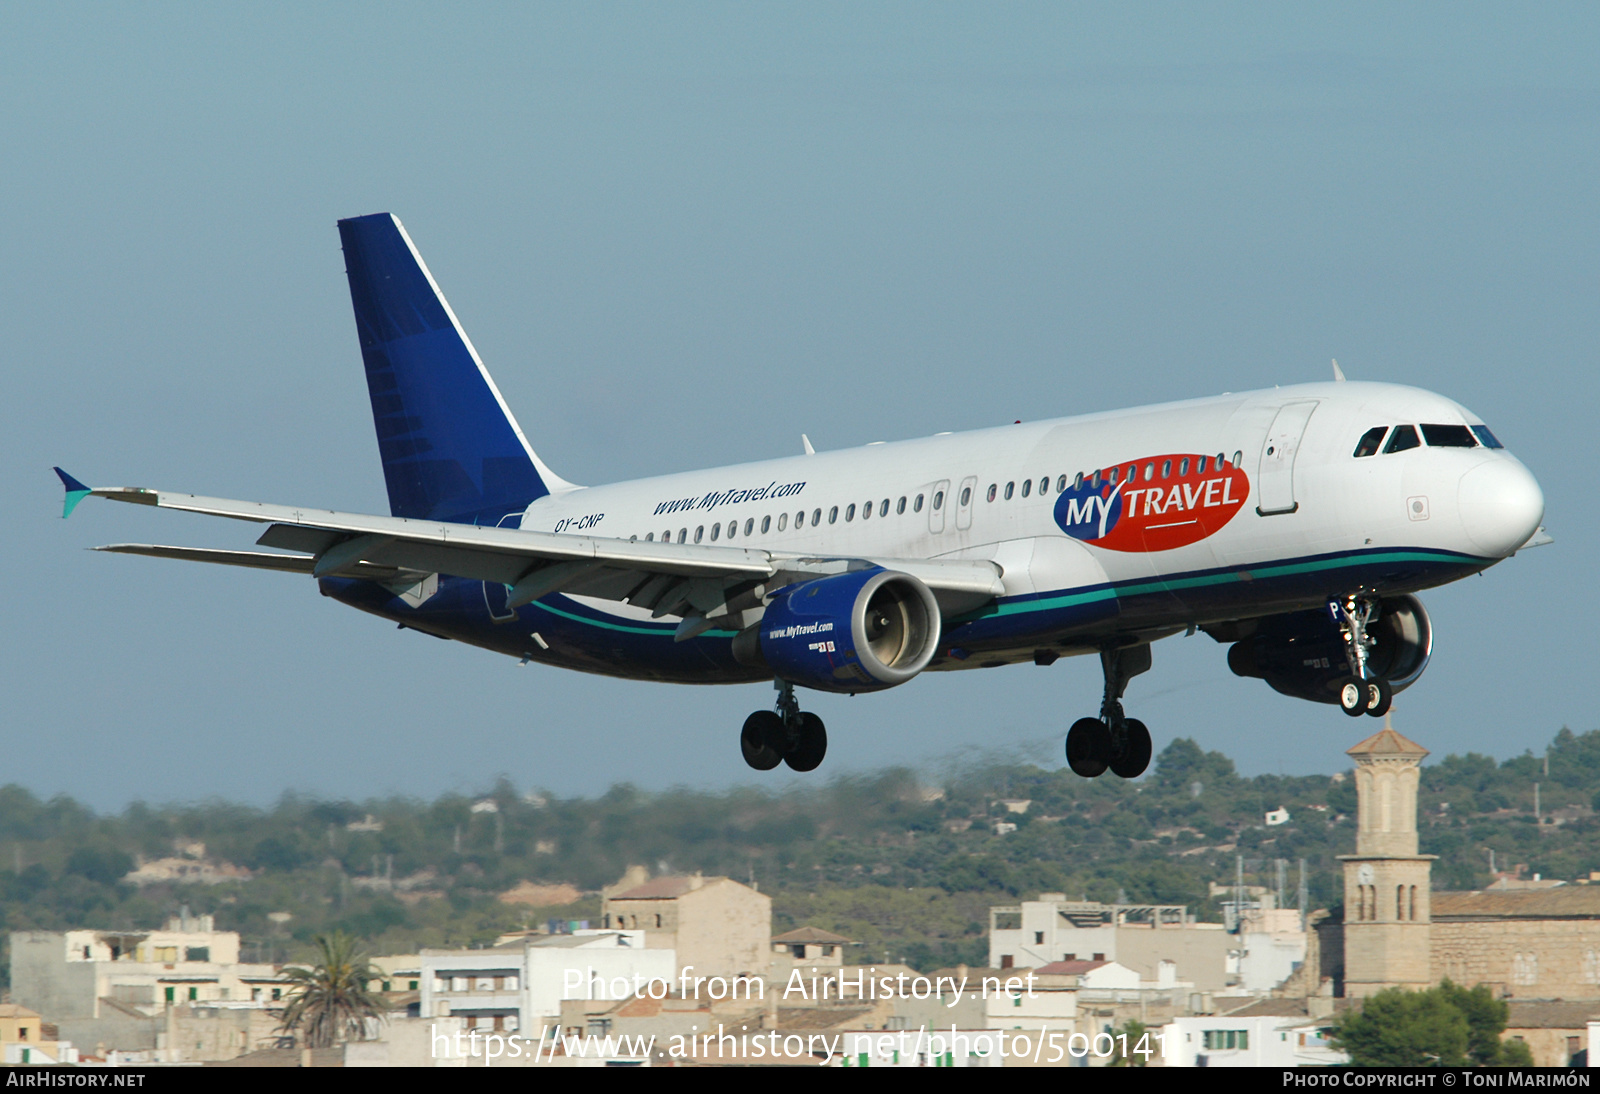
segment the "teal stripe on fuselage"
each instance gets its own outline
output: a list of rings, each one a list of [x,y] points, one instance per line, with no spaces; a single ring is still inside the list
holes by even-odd
[[[1225,571],[1177,575],[1163,579],[1110,585],[1079,592],[1037,595],[1032,599],[1017,598],[1001,601],[950,621],[955,624],[981,619],[1023,614],[1077,606],[1113,598],[1118,599],[1233,583],[1307,574],[1346,567],[1352,563],[1379,564],[1394,562],[1455,562],[1461,564],[1485,564],[1490,561],[1452,552],[1416,550],[1349,554],[1328,558],[1258,567],[1239,567]]]
[[[1256,567],[1245,566],[1222,571],[1204,572],[1097,587],[1091,589],[1002,600],[971,613],[950,620],[950,627],[982,619],[1037,613],[1105,601],[1241,582],[1295,576],[1342,568],[1353,563],[1365,565],[1399,562],[1452,562],[1465,565],[1487,564],[1492,561],[1452,552],[1424,550],[1403,550],[1347,554],[1326,558]],[[677,629],[671,625],[631,625],[596,619],[557,608],[538,600],[533,606],[566,619],[611,631],[671,638]],[[737,632],[717,628],[703,633],[707,637],[732,638]]]
[[[671,637],[676,633],[676,627],[670,624],[650,626],[629,625],[604,621],[583,616],[556,608],[542,601],[534,601],[533,606],[566,619],[608,630],[626,633]],[[702,633],[706,636],[733,638],[737,632],[723,629],[714,629]]]

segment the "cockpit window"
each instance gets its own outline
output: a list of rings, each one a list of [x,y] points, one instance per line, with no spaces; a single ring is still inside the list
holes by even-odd
[[[1486,425],[1479,424],[1471,426],[1471,430],[1485,447],[1492,449],[1500,449],[1504,447]]]
[[[1388,426],[1378,426],[1370,429],[1362,435],[1353,453],[1354,457],[1367,457],[1377,452],[1388,429]]]
[[[1419,447],[1421,443],[1414,425],[1401,425],[1395,427],[1384,450],[1385,455]]]
[[[1469,448],[1476,447],[1477,443],[1470,429],[1464,425],[1442,424],[1431,424],[1425,423],[1420,426],[1428,447],[1456,447]]]

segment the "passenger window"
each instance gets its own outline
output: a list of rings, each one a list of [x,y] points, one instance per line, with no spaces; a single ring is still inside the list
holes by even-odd
[[[1023,481],[1022,488],[1022,497],[1026,498],[1030,496],[1032,484],[1032,479]]]
[[[654,533],[652,532],[646,534],[646,542],[654,542]]]
[[[778,518],[777,531],[781,532],[785,531],[788,517],[786,513],[781,513]],[[802,522],[803,512],[796,515],[796,529],[801,528]]]
[[[694,536],[694,541],[697,545],[702,542],[703,536],[705,531],[704,526],[697,526]]]
[[[987,491],[987,501],[991,503],[996,500],[998,489],[997,484],[991,484]]]
[[[932,503],[932,507],[935,511],[941,509],[944,498],[944,491],[936,491]]]
[[[1185,458],[1180,462],[1179,471],[1179,476],[1182,477],[1187,475],[1189,470],[1189,458]]]
[[[1118,483],[1120,470],[1119,468],[1114,467],[1109,470],[1107,477],[1107,482],[1113,486]]]
[[[971,487],[964,487],[960,497],[960,506],[965,507],[971,503]]]
[[[672,541],[672,536],[670,529],[663,532],[661,539],[661,542],[668,543]]]
[[[1199,460],[1196,466],[1196,472],[1199,474],[1205,474],[1207,470],[1208,458],[1203,456]]]
[[[1014,482],[1008,482],[1005,488],[1004,494],[1005,500],[1011,500],[1014,493]]]
[[[1242,451],[1237,449],[1233,456],[1233,466],[1237,468],[1242,464]]]
[[[1486,425],[1479,424],[1471,427],[1472,431],[1484,446],[1491,449],[1500,449],[1504,447]]]
[[[1127,472],[1127,481],[1130,483],[1135,480],[1137,469],[1136,465],[1129,465]]]
[[[1076,473],[1073,485],[1073,489],[1082,489],[1084,482],[1084,477],[1082,473]]]
[[[1429,447],[1456,447],[1469,448],[1476,447],[1476,442],[1470,429],[1464,425],[1440,424],[1423,423],[1421,427],[1423,438]]]
[[[813,527],[820,525],[821,521],[822,511],[820,507],[813,510],[811,517],[810,522]],[[797,514],[797,523],[803,515],[803,511],[801,514]]]
[[[678,534],[678,543],[682,544],[686,542],[687,534],[687,528],[681,528]]]
[[[837,506],[834,506],[830,508],[828,520],[830,524],[836,523],[838,518],[839,510]]]
[[[1388,428],[1387,426],[1377,426],[1370,429],[1362,435],[1353,453],[1354,458],[1367,457],[1377,453]]]
[[[1384,454],[1390,454],[1418,447],[1420,443],[1416,429],[1411,425],[1400,425],[1395,428],[1384,448]]]
[[[873,504],[870,500],[862,505],[862,516],[863,520],[869,519],[873,513]]]
[[[905,496],[901,496],[898,500],[896,507],[896,511],[897,515],[901,515],[905,514],[907,499]]]
[[[1170,477],[1172,465],[1172,461],[1169,459],[1163,462],[1161,470],[1161,477],[1165,479]]]
[[[766,535],[769,531],[771,526],[771,519],[770,515],[762,517],[761,528],[761,533]],[[783,519],[780,516],[780,521]]]
[[[852,522],[856,508],[855,504],[851,503],[846,509],[845,518],[846,522]]]
[[[890,503],[889,499],[886,498],[881,501],[879,515],[883,517],[887,516]],[[901,511],[903,511],[903,506],[904,500],[902,497],[901,502]]]
[[[744,535],[748,537],[752,534],[754,523],[754,518],[750,518],[746,520],[744,531]],[[763,527],[763,531],[765,531],[765,527]]]
[[[1154,462],[1145,464],[1144,475],[1145,481],[1151,481],[1154,476]],[[1130,468],[1130,482],[1133,478]]]
[[[913,512],[918,514],[921,510],[923,505],[923,495],[919,494],[915,498],[913,506]]]
[[[1215,457],[1215,466],[1217,471],[1222,471],[1226,465],[1226,462],[1224,454],[1220,453]]]
[[[1039,484],[1038,491],[1041,496],[1048,494],[1049,480],[1048,475],[1041,478]]]
[[[711,541],[716,542],[719,537],[721,527],[720,523],[716,524],[713,524],[711,531]]]
[[[1067,477],[1063,474],[1058,477],[1056,488],[1057,493],[1065,492],[1067,488]]]

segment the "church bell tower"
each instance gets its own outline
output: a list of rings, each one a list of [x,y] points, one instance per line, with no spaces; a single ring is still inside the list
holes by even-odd
[[[1396,732],[1386,717],[1383,729],[1346,752],[1354,760],[1358,810],[1356,854],[1343,856],[1345,884],[1344,923],[1345,995],[1362,998],[1389,987],[1430,988],[1430,882],[1432,855],[1418,855],[1417,800],[1421,762],[1429,752]]]

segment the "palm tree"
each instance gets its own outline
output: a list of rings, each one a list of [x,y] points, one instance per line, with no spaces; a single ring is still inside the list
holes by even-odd
[[[321,959],[314,967],[286,967],[282,976],[291,984],[281,1028],[299,1035],[304,1045],[312,1048],[327,1047],[349,1040],[366,1040],[368,1033],[368,1019],[383,1017],[388,1008],[383,999],[367,987],[371,980],[382,979],[382,971],[371,965],[364,953],[358,953],[356,940],[340,932],[314,939]]]

